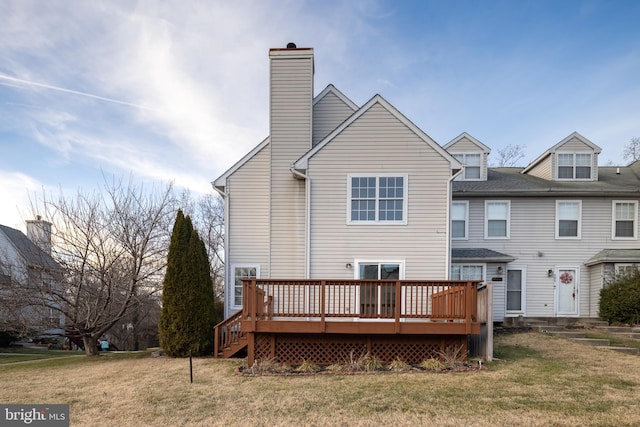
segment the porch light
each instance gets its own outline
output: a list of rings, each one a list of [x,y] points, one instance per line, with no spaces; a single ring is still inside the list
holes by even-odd
[[[549,269],[547,273],[548,277],[553,277],[553,269]]]
[[[353,267],[352,263],[346,263],[345,267],[350,270],[353,268]]]
[[[501,275],[503,272],[503,268],[502,266],[498,266],[496,270],[496,273]]]

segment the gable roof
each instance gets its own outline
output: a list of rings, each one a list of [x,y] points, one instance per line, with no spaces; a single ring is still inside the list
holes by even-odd
[[[223,192],[226,185],[226,179],[240,168],[257,154],[270,143],[270,136],[268,136],[248,153],[238,161],[230,168],[212,182],[212,185],[216,191]],[[358,109],[357,105],[347,97],[331,83],[313,99],[313,105],[315,105],[329,94],[333,94],[350,108],[354,111]]]
[[[348,106],[354,111],[358,109],[358,106],[346,96],[332,84],[328,84],[313,100],[313,105],[315,105],[319,102],[326,96],[330,93],[334,95],[338,98]]]
[[[555,152],[566,143],[570,140],[574,138],[578,139],[586,145],[593,149],[594,152],[598,154],[601,153],[601,148],[577,132],[575,130],[574,132],[547,150],[523,169],[521,173],[525,174],[526,173],[533,168],[542,161],[548,156]]]
[[[268,145],[270,141],[270,137],[267,137],[260,143],[238,161],[230,168],[226,171],[219,177],[211,182],[215,190],[224,192],[224,189],[226,185],[226,179],[246,163],[264,148]]]
[[[21,231],[0,224],[0,231],[6,236],[9,241],[26,262],[28,266],[36,267],[40,267],[46,270],[56,270],[61,269],[61,266],[48,254],[41,249],[25,236]]]
[[[445,150],[423,131],[401,113],[380,95],[376,94],[358,110],[316,145],[295,162],[293,166],[295,170],[306,170],[308,166],[308,160],[312,157],[345,129],[353,123],[376,104],[380,105],[406,126],[444,158],[450,162],[452,169],[461,169],[463,165]]]
[[[465,131],[458,136],[442,147],[447,150],[461,140],[466,138],[482,149],[483,153],[490,153],[491,149],[472,136]]]

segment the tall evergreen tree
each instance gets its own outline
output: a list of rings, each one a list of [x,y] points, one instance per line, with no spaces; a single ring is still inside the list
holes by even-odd
[[[214,299],[209,260],[203,241],[193,227],[191,219],[180,210],[176,217],[168,253],[167,266],[163,287],[163,304],[159,327],[160,343],[166,354],[173,357],[183,357],[188,355],[190,351],[195,355],[209,354],[213,351]]]

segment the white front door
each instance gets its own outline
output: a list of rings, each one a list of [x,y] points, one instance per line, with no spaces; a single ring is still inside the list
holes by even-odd
[[[579,268],[561,268],[556,269],[555,281],[556,291],[556,315],[578,315]]]

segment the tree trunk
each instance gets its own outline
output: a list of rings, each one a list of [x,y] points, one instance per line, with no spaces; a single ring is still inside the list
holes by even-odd
[[[98,349],[97,344],[98,346],[97,340],[94,336],[86,335],[82,337],[85,349],[85,354],[88,356],[98,356]]]

